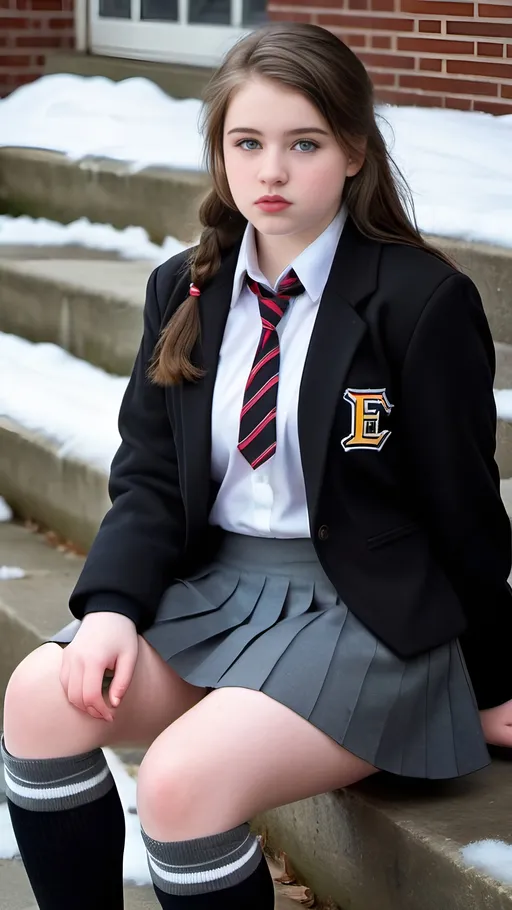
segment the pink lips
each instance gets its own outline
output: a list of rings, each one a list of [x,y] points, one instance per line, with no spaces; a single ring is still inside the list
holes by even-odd
[[[280,196],[262,196],[256,203],[263,211],[270,212],[278,212],[292,204]]]
[[[279,195],[264,195],[256,201],[256,204],[263,203],[263,202],[276,203],[280,202],[289,204],[289,201]]]

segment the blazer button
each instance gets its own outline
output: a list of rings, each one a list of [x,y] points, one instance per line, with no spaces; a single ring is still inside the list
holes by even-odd
[[[326,525],[322,525],[318,530],[318,538],[323,541],[327,540],[329,536],[329,527]]]

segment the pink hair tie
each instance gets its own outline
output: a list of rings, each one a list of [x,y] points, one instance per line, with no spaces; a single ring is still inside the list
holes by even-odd
[[[189,294],[196,297],[200,296],[201,292],[201,290],[193,283],[191,283],[189,289]]]

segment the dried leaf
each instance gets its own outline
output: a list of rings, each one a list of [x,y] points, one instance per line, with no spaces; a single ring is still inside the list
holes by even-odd
[[[37,523],[30,519],[26,519],[23,523],[23,525],[26,529],[31,531],[35,533],[39,531],[39,526]]]
[[[34,533],[39,534],[44,538],[46,543],[60,552],[67,553],[71,553],[82,557],[86,555],[86,551],[77,545],[72,541],[67,539],[65,540],[56,532],[44,526],[40,523],[30,518],[23,520],[23,527],[28,530]]]
[[[287,854],[283,852],[283,856],[285,871],[289,877],[291,882],[296,880],[296,874],[293,868],[290,860]]]
[[[290,861],[286,854],[281,852],[277,860],[266,857],[268,865],[274,881],[276,893],[279,898],[277,906],[280,910],[284,910],[288,905],[291,910],[294,904],[307,908],[313,908],[317,907],[316,898],[313,892],[305,886],[296,883],[295,874],[292,869]],[[288,865],[288,872],[285,870]]]

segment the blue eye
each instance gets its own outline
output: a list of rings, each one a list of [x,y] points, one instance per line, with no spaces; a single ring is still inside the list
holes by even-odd
[[[244,139],[237,143],[238,144],[236,145],[241,147],[243,143],[250,142],[257,142],[257,140],[251,139]]]
[[[306,144],[313,146],[313,149],[317,149],[319,147],[317,144],[310,140],[299,140],[299,143]]]
[[[313,147],[311,149],[305,151],[313,151],[319,148],[318,144],[311,140],[298,140],[294,145],[305,144]],[[243,143],[252,142],[257,144],[257,145],[261,144],[255,139],[251,138],[243,139],[236,143],[236,147],[242,147]],[[244,150],[250,151],[253,149],[245,149]]]

